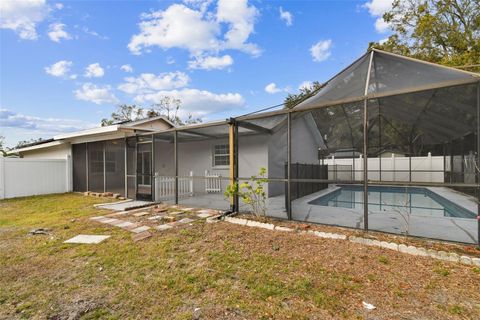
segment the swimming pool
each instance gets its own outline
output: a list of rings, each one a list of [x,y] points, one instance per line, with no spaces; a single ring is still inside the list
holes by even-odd
[[[451,217],[475,219],[477,214],[462,207],[426,188],[416,187],[374,186],[369,186],[368,191],[368,205],[369,211],[377,211],[408,213],[415,215],[441,217]],[[339,189],[308,202],[312,205],[347,208],[358,210],[363,210],[363,186],[353,185],[338,185]]]

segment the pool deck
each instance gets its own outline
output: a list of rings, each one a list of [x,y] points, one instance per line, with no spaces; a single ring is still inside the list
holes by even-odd
[[[478,243],[477,227],[477,219],[472,219],[449,217],[438,217],[414,215],[405,216],[398,212],[378,211],[369,211],[369,229],[391,233],[404,233],[408,230],[409,235],[457,242],[470,243]],[[357,228],[363,228],[363,210],[313,205],[309,204],[311,201],[335,191],[340,188],[336,186],[332,186],[328,188],[296,200],[292,202],[292,215],[294,220]],[[476,212],[477,206],[473,199],[465,195],[448,188],[442,187],[433,187],[428,189],[455,203],[471,211]],[[405,222],[409,217],[409,223]]]
[[[369,229],[391,233],[402,234],[407,230],[410,235],[428,238],[467,243],[477,243],[477,220],[473,219],[446,217],[438,217],[415,215],[409,215],[408,229],[404,218],[399,212],[377,211],[369,211]],[[308,204],[319,197],[338,190],[338,186],[332,185],[331,187],[292,201],[292,216],[293,220],[363,229],[363,210],[358,210],[343,208],[323,206]],[[201,194],[190,197],[180,198],[178,204],[199,208],[208,208],[220,210],[228,210],[230,205],[228,200],[223,194],[214,193],[210,194]],[[446,187],[432,187],[428,189],[453,202],[473,212],[477,211],[477,203],[470,197]],[[267,216],[284,219],[287,218],[284,195],[268,198]],[[247,211],[248,207],[240,203],[241,211]]]

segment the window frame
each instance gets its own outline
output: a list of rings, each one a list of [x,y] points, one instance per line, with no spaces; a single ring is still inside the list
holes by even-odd
[[[230,155],[229,150],[229,144],[228,142],[226,143],[222,143],[213,145],[212,154],[212,167],[215,168],[227,168],[230,166],[229,159]],[[226,157],[227,159],[227,164],[217,164],[217,158],[219,158],[220,157]],[[217,153],[217,147],[222,147],[223,150],[226,146],[226,153]]]

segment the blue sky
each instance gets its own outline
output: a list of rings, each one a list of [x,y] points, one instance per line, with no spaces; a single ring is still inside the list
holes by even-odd
[[[391,0],[337,1],[201,1],[197,0],[177,1],[46,1],[42,0],[12,1],[0,1],[0,135],[4,135],[8,146],[14,146],[17,141],[40,137],[48,138],[63,132],[98,126],[101,119],[109,116],[119,103],[135,104],[148,107],[164,96],[176,97],[182,101],[183,115],[189,113],[206,121],[242,114],[280,103],[288,93],[298,92],[299,87],[313,81],[325,81],[366,51],[369,42],[385,39],[388,35],[388,27],[380,17],[390,6]]]

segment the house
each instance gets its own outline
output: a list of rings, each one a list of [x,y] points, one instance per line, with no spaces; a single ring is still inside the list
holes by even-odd
[[[216,207],[227,208],[229,204],[223,195],[229,182],[229,120],[219,121],[176,127],[164,117],[157,117],[64,134],[56,136],[52,139],[11,151],[18,154],[23,158],[64,159],[71,156],[72,162],[73,191],[112,192],[133,199],[153,201],[173,201],[175,194],[175,176],[178,176],[178,192],[182,202],[194,197],[197,202],[203,196],[203,205]],[[285,179],[285,165],[287,161],[287,117],[283,115],[279,117],[238,122],[238,177],[244,180],[256,175],[262,167],[267,169],[269,179]],[[324,146],[316,121],[310,116],[292,119],[292,136],[302,136],[305,144],[292,146],[292,153],[296,154],[298,162],[313,164],[319,164],[318,149]],[[272,197],[285,194],[285,182],[272,183],[266,187],[268,196]],[[175,145],[177,149],[177,156],[175,160]]]

